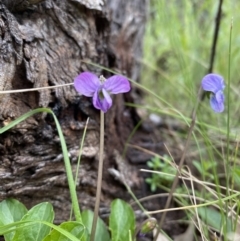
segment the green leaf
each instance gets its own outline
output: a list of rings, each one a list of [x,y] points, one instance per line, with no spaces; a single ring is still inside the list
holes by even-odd
[[[43,224],[57,231],[63,235],[68,238],[72,241],[79,241],[79,239],[77,238],[69,232],[49,222],[43,221],[19,221],[17,222],[13,222],[15,223],[8,224],[4,226],[0,226],[0,235],[3,234],[25,227],[29,227],[39,223],[42,224]],[[82,237],[81,241],[85,241],[87,239],[83,239]]]
[[[10,198],[11,199],[7,199],[1,202],[0,203],[0,225],[3,225],[15,222],[21,220],[23,216],[27,213],[27,209],[23,204],[18,201],[14,199]]]
[[[231,221],[228,217],[227,219],[225,214],[223,215],[218,211],[211,208],[205,207],[201,207],[197,209],[199,215],[206,223],[207,224],[211,226],[220,232],[221,232],[222,227],[226,227],[227,234],[228,232],[232,232],[233,229],[232,228]]]
[[[61,224],[59,228],[60,228],[67,231],[80,240],[84,240],[83,238],[85,234],[86,229],[85,229],[84,225],[76,221],[68,221],[70,222],[65,222]],[[68,238],[64,235],[55,229],[51,231],[51,233],[47,236],[45,237],[43,241],[69,241],[73,239],[69,238]]]
[[[130,205],[123,201],[119,199],[115,199],[111,204],[111,213],[109,219],[109,226],[111,231],[112,241],[128,241],[129,239],[129,229],[133,237],[135,230],[135,216],[133,211]]]
[[[97,241],[102,240],[106,241],[110,241],[110,237],[109,233],[105,224],[102,220],[103,219],[98,218],[96,231],[95,235],[95,239],[93,240]],[[93,218],[94,214],[93,212],[89,210],[85,210],[82,214],[82,219],[83,223],[86,227],[88,230],[89,235],[91,233]]]
[[[200,174],[203,174],[204,172],[204,171],[202,167],[201,163],[199,163],[199,161],[192,160],[194,161],[192,162],[193,164]]]
[[[8,224],[16,222],[22,219],[23,216],[27,213],[27,209],[26,208],[23,204],[18,201],[14,199],[6,199],[0,203],[0,226],[4,226]],[[12,233],[5,234],[4,237],[5,241],[11,241],[15,233],[16,232],[10,232]]]
[[[29,226],[25,226],[19,229],[17,229],[12,241],[42,241],[45,236],[50,233],[50,227],[45,225],[41,223],[36,223],[36,224]],[[39,204],[35,206],[27,212],[27,214],[20,220],[23,221],[34,221],[32,222],[38,221],[42,221],[53,222],[54,216],[53,208],[51,204],[47,202],[45,202]]]
[[[147,161],[147,166],[151,168],[155,167],[154,166],[154,165],[151,161]]]

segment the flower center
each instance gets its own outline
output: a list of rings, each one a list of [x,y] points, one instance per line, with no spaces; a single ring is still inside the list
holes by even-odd
[[[103,100],[105,98],[103,92],[102,91],[103,85],[106,80],[106,79],[102,74],[99,78],[99,79],[101,83],[101,87],[99,88],[98,95],[101,100]]]
[[[102,74],[99,78],[100,82],[103,84],[106,80]]]
[[[98,93],[99,98],[102,100],[104,99],[104,96],[101,88]]]

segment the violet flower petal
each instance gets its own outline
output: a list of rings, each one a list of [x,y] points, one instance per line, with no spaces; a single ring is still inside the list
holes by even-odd
[[[95,92],[93,98],[93,104],[95,108],[101,110],[102,110],[105,114],[112,105],[112,100],[110,96],[107,91],[103,88],[102,90],[98,91]],[[101,96],[102,95],[104,96]]]
[[[74,79],[74,85],[75,89],[83,95],[88,97],[92,97],[96,91],[97,90],[98,90],[101,83],[99,79],[96,75],[89,72],[83,72]]]
[[[225,87],[223,77],[217,74],[209,74],[205,76],[204,77],[202,80],[202,86],[203,90],[212,92],[216,94],[219,90],[223,90]]]
[[[220,103],[224,103],[225,98],[223,92],[224,91],[219,90],[221,91],[218,91],[215,95],[216,100]]]
[[[210,104],[212,109],[216,112],[223,112],[224,108],[224,96],[222,91],[219,91],[215,94],[217,95],[212,95],[210,99]]]
[[[106,80],[103,84],[103,88],[109,92],[111,94],[125,93],[129,91],[130,91],[130,84],[128,80],[124,77],[120,75],[114,75]]]

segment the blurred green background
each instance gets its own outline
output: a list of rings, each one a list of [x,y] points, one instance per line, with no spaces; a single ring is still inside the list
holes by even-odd
[[[150,109],[157,110],[162,113],[175,113],[189,117],[197,100],[197,93],[203,77],[207,73],[210,63],[210,57],[212,46],[214,30],[216,23],[215,21],[218,9],[219,1],[215,0],[152,0],[150,3],[148,20],[144,42],[144,53],[142,75],[142,81],[143,85],[151,90],[165,101],[154,98],[150,95],[146,95],[147,105]],[[233,26],[232,31],[231,55],[230,70],[231,76],[230,111],[231,129],[238,127],[239,119],[239,79],[240,69],[239,65],[240,61],[240,2],[236,0],[224,1],[222,7],[222,13],[215,58],[213,72],[223,76],[227,85],[228,78],[229,64],[228,58],[229,56],[229,42],[231,25]],[[212,111],[206,98],[201,106],[198,116],[206,123],[222,128],[226,126],[227,111],[218,115]],[[226,104],[227,103],[226,88],[225,90]]]

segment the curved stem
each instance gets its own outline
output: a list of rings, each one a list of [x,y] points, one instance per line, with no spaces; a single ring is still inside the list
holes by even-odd
[[[201,101],[202,89],[200,86],[198,93],[198,99],[194,109],[193,108],[192,116],[192,120],[189,129],[186,139],[183,151],[178,167],[178,171],[179,175],[176,175],[173,182],[170,192],[165,205],[164,210],[167,210],[169,207],[172,200],[173,195],[176,188],[179,180],[179,176],[181,176],[181,171],[184,164],[185,158],[189,144],[191,136],[192,135],[196,120],[197,112],[198,109]],[[163,212],[160,222],[157,229],[157,232],[154,238],[154,241],[156,241],[161,230],[166,216],[167,212]]]
[[[53,116],[58,132],[61,141],[61,145],[64,158],[65,168],[66,171],[69,188],[74,213],[76,221],[82,222],[81,214],[77,196],[75,184],[72,171],[71,165],[68,154],[66,143],[62,132],[61,127],[56,116],[55,115],[51,110],[50,112]]]
[[[63,154],[65,167],[67,175],[67,177],[69,188],[72,204],[75,217],[77,221],[82,222],[80,209],[74,181],[73,176],[72,170],[66,143],[62,132],[60,124],[57,118],[53,112],[53,111],[48,108],[39,108],[34,110],[33,110],[26,113],[15,120],[11,122],[6,126],[2,128],[0,128],[0,134],[1,134],[18,124],[33,115],[39,113],[43,112],[51,114],[53,116],[59,136]]]

